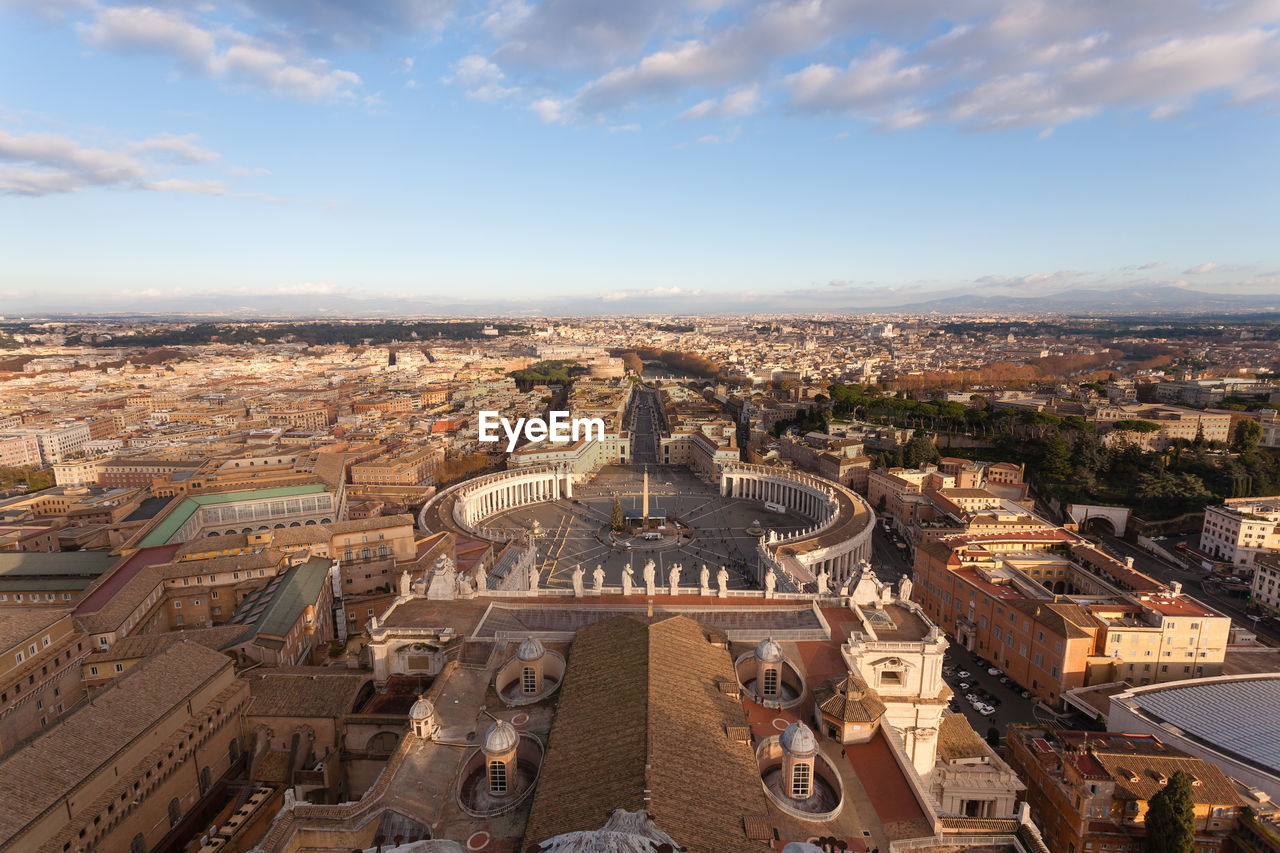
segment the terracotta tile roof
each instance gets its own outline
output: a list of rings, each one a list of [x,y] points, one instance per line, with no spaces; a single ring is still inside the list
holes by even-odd
[[[645,807],[645,783],[648,662],[648,631],[643,624],[621,616],[579,629],[571,646],[566,674],[525,834],[527,842],[536,843],[569,831],[598,829],[618,807],[632,812]]]
[[[327,667],[295,667],[272,671],[246,673],[250,688],[250,700],[244,712],[246,718],[267,716],[290,717],[337,717],[354,712],[361,691],[370,680],[370,674],[357,672],[347,673]]]
[[[85,662],[89,664],[100,664],[116,661],[143,658],[162,651],[172,645],[189,641],[214,650],[222,650],[246,635],[247,629],[243,626],[222,625],[213,627],[149,634],[140,634],[122,638],[114,643],[107,649],[94,652]]]
[[[189,695],[232,666],[231,658],[193,643],[179,643],[135,667],[94,696],[94,701],[69,715],[32,742],[0,761],[0,800],[8,805],[0,811],[0,849],[30,822],[59,805],[90,775],[99,771]]]
[[[988,754],[988,747],[973,729],[964,714],[943,715],[939,727],[937,749],[937,754],[940,759],[947,761],[982,757]]]
[[[739,699],[718,689],[717,679],[735,677],[729,651],[708,641],[707,629],[687,617],[676,616],[648,626],[627,617],[614,617],[579,629],[570,651],[568,668],[525,836],[526,843],[539,843],[561,833],[598,828],[615,808],[648,808],[656,826],[691,852],[756,849],[748,836],[749,816],[767,822],[767,807],[752,750],[747,743],[730,739],[729,730],[746,723]]]
[[[887,707],[875,691],[870,689],[864,682],[852,673],[842,678],[831,679],[813,689],[814,699],[823,713],[843,722],[869,723],[879,719],[885,712]]]
[[[1242,802],[1231,783],[1218,767],[1200,759],[1182,755],[1159,756],[1095,750],[1093,755],[1115,782],[1117,799],[1148,800],[1164,787],[1161,778],[1167,779],[1180,769],[1201,783],[1192,787],[1192,798],[1198,804],[1225,805],[1241,805]]]

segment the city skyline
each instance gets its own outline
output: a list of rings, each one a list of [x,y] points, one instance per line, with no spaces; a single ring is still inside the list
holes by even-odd
[[[0,222],[20,252],[8,252],[0,287],[4,312],[140,310],[199,298],[233,308],[265,298],[299,309],[404,299],[425,312],[440,304],[576,312],[671,310],[848,310],[913,305],[962,292],[1004,298],[1146,287],[1229,295],[1275,294],[1280,288],[1274,205],[1280,14],[1263,3],[1167,4],[1154,22],[1133,6],[931,4],[889,10],[834,3],[540,4],[394,3],[370,11],[335,2],[299,5],[264,0],[189,10],[176,4],[30,3],[0,2],[0,72],[16,84],[0,95]]]

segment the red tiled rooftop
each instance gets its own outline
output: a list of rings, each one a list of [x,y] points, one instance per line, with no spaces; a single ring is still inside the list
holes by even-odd
[[[101,582],[76,607],[76,614],[94,613],[103,607],[122,587],[142,570],[148,566],[170,562],[181,547],[181,543],[142,548],[132,555]]]
[[[877,733],[868,743],[845,746],[844,750],[877,815],[884,824],[916,820],[925,821],[925,816],[893,755],[883,733]]]

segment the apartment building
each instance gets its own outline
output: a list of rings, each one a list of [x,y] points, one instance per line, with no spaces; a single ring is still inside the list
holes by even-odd
[[[1229,562],[1242,569],[1252,569],[1260,556],[1280,550],[1280,496],[1227,499],[1222,506],[1206,506],[1200,542],[1200,550],[1219,560]]]
[[[929,615],[962,645],[1004,670],[1015,682],[1052,705],[1060,705],[1063,692],[1077,687],[1122,680],[1141,685],[1220,674],[1230,630],[1230,619],[1182,595],[1179,585],[1168,588],[1084,544],[1060,527],[1010,533],[953,535],[922,544],[916,549],[914,595]]]
[[[0,799],[7,805],[0,817],[0,848],[29,851],[144,851],[153,849],[205,799],[240,758],[240,715],[249,695],[248,683],[235,677],[231,658],[193,643],[178,643],[137,666],[39,737],[0,760]]]
[[[1058,853],[1139,853],[1153,850],[1146,842],[1145,817],[1151,800],[1179,770],[1191,778],[1195,817],[1195,850],[1199,853],[1213,853],[1232,849],[1228,840],[1236,825],[1244,805],[1229,778],[1214,765],[1171,748],[1152,735],[1104,732],[1056,731],[1026,726],[1012,726],[1007,741],[1006,760],[1026,784],[1026,800],[1049,848]]]
[[[87,637],[76,628],[71,608],[45,605],[6,609],[0,617],[0,753],[6,752],[22,740],[57,722],[66,710],[75,705],[83,694],[78,666],[90,649]]]
[[[390,485],[413,486],[429,484],[433,481],[436,470],[444,459],[444,448],[439,446],[409,448],[409,449],[351,465],[351,483],[359,485]]]

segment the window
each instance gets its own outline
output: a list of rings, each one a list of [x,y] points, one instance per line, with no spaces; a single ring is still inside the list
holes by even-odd
[[[90,673],[93,677],[98,675],[98,670],[97,666],[90,666]]]
[[[811,769],[809,765],[804,763],[798,763],[793,766],[791,785],[791,798],[799,800],[808,799],[811,792]]]
[[[495,794],[503,794],[507,793],[506,765],[501,761],[491,761],[489,764],[489,773],[490,793]]]
[[[536,671],[534,667],[523,667],[523,693],[531,695],[537,692],[537,684]]]
[[[778,678],[779,674],[777,669],[769,668],[763,673],[763,680],[762,695],[767,697],[778,696]]]
[[[123,663],[115,663],[114,668],[116,673],[122,673],[124,668]]]

